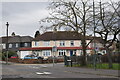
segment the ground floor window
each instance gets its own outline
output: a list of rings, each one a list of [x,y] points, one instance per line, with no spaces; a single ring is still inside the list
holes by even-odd
[[[67,50],[58,50],[59,54],[59,56],[61,56],[65,55],[66,51]]]
[[[51,56],[51,51],[50,50],[47,50],[43,51],[43,56]]]
[[[76,56],[76,50],[70,50],[70,56]]]
[[[77,54],[76,55],[76,51],[75,49],[73,55],[76,56]]]

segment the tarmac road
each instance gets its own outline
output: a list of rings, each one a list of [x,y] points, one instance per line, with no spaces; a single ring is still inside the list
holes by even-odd
[[[54,66],[53,68],[53,64],[18,64],[14,63],[14,64],[7,65],[3,64],[2,67],[2,77],[5,78],[118,78],[118,71],[116,70],[110,70],[98,69],[95,71],[94,69],[82,68],[68,67],[64,67],[64,64],[62,63],[58,63],[54,65]]]

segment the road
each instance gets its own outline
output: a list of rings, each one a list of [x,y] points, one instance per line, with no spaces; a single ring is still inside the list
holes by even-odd
[[[2,67],[2,77],[5,78],[118,78],[118,71],[116,70],[106,70],[100,69],[95,71],[94,69],[82,68],[68,67],[64,67],[64,64],[62,63],[58,63],[54,65],[54,66],[53,68],[53,64],[13,64],[7,65],[3,64]]]

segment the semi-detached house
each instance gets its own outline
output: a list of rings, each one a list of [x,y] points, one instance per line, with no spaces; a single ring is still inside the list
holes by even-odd
[[[8,50],[11,51],[17,52],[19,49],[19,48],[26,47],[26,48],[31,47],[31,42],[33,38],[29,36],[24,36],[14,35],[10,35],[12,36],[8,36]],[[7,44],[7,37],[5,36],[1,37],[0,38],[0,42],[1,40],[0,46],[2,50],[2,52],[6,52]]]
[[[75,55],[79,56],[82,55],[82,43],[81,41],[83,37],[80,33],[77,33],[73,31],[55,31],[53,32],[46,32],[37,37],[33,39],[32,43],[32,47],[30,48],[22,48],[18,49],[20,50],[18,54],[19,54],[20,58],[24,58],[26,56],[24,55],[35,54],[36,56],[45,57],[49,57],[53,56],[53,52],[52,50],[55,45],[57,47],[57,51],[54,54],[54,56],[58,57],[61,56],[65,55],[67,56],[71,56]],[[93,43],[92,43],[88,45],[87,49],[87,53],[89,53],[93,52]],[[86,43],[88,43],[94,38],[92,37],[88,37],[87,35],[86,40],[87,38]],[[102,48],[102,45],[98,43],[96,44],[100,47],[98,48]]]

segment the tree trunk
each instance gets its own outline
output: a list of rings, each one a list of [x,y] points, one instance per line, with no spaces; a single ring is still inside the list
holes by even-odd
[[[83,50],[82,48],[83,54],[82,58],[83,56],[82,61],[81,67],[82,66],[86,66],[86,41],[84,40],[82,40],[82,46]]]
[[[107,56],[109,64],[109,69],[113,68],[112,62],[112,58],[111,51],[106,47]]]

